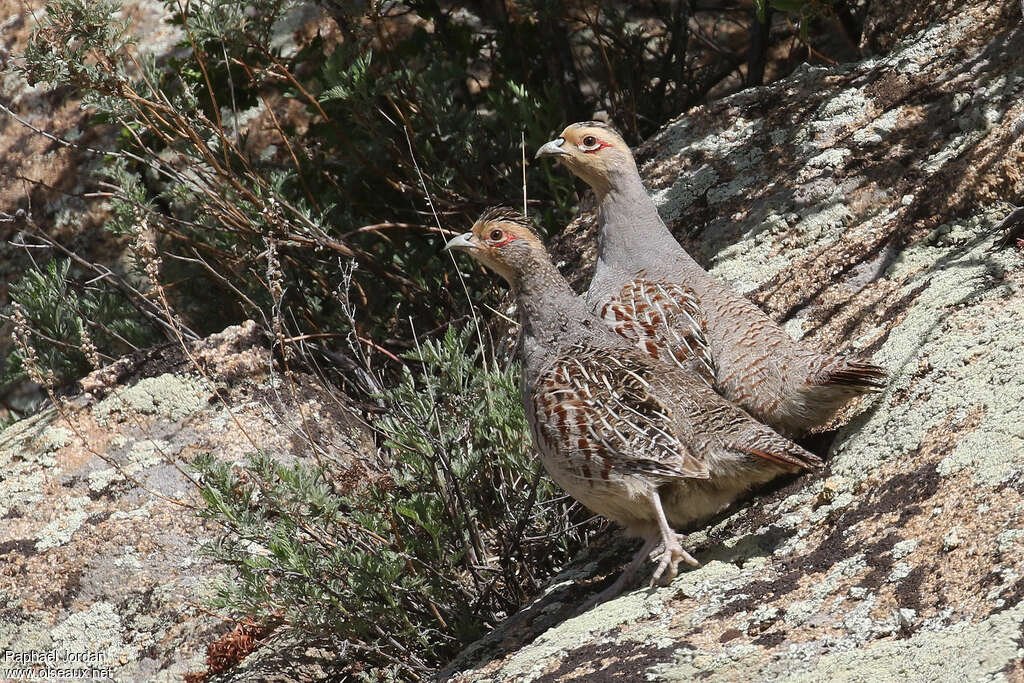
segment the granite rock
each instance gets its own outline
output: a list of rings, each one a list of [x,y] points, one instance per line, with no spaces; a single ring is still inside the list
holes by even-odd
[[[622,541],[593,549],[560,576],[536,602],[463,653],[442,675],[460,681],[666,680],[918,681],[1019,680],[1023,675],[1024,515],[1024,377],[1019,370],[1024,338],[1024,256],[1015,245],[1003,245],[995,226],[1024,198],[1024,32],[1017,3],[974,2],[907,17],[889,54],[834,68],[805,67],[774,85],[751,89],[680,115],[639,149],[640,170],[674,235],[711,271],[753,299],[795,336],[813,345],[863,354],[890,371],[887,391],[852,406],[809,445],[828,457],[826,471],[797,478],[743,502],[689,535],[687,547],[702,564],[662,589],[639,588],[581,615],[575,608],[614,577],[631,547]],[[586,213],[569,226],[554,251],[576,285],[585,284],[593,260],[595,217]],[[887,47],[876,21],[867,38]]]

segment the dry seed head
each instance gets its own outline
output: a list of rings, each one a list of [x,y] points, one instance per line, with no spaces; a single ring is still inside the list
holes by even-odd
[[[49,377],[40,366],[34,347],[29,342],[31,331],[28,321],[20,304],[13,301],[12,306],[12,320],[14,328],[13,338],[15,343],[22,355],[22,362],[25,370],[32,382],[44,387],[49,385]]]
[[[275,240],[267,240],[267,277],[268,287],[274,302],[275,307],[278,307],[283,297],[283,276],[281,272],[280,263],[277,255],[276,244]]]
[[[272,324],[276,342],[287,360],[291,359],[290,352],[290,346],[285,342],[284,326],[281,314],[281,308],[284,291],[283,277],[277,252],[276,241],[267,238],[267,286],[272,298]]]
[[[148,227],[148,223],[140,211],[135,228],[135,239],[133,247],[137,257],[143,264],[146,275],[154,289],[162,289],[159,279],[161,260],[154,241]]]
[[[101,368],[101,363],[98,350],[91,338],[88,328],[88,324],[84,319],[81,334],[81,349],[90,365],[93,370]]]

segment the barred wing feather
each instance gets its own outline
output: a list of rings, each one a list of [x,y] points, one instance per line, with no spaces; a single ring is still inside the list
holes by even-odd
[[[595,480],[630,474],[648,476],[666,480],[682,478],[709,478],[708,468],[702,459],[694,455],[674,431],[672,409],[653,395],[648,378],[653,366],[610,352],[575,347],[556,360],[540,377],[533,402],[540,433],[552,452],[563,458],[562,467],[580,479]]]

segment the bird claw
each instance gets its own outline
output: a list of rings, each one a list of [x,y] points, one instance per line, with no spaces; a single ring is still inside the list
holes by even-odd
[[[613,584],[585,602],[575,612],[575,616],[581,614],[600,604],[619,596],[629,584],[636,571],[644,561],[652,558],[661,557],[659,564],[650,583],[651,588],[657,585],[666,586],[678,575],[678,564],[683,561],[692,566],[699,567],[700,563],[681,547],[680,536],[676,534],[666,551],[664,541],[652,550],[648,550],[651,546],[645,546]]]
[[[657,585],[666,586],[678,575],[678,563],[683,562],[698,568],[701,564],[682,548],[677,537],[660,553],[661,560],[651,579],[650,586],[653,587]]]

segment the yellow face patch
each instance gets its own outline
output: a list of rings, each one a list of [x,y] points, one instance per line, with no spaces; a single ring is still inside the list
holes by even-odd
[[[526,219],[515,211],[504,208],[490,209],[475,223],[469,232],[452,242],[458,242],[457,248],[465,251],[475,259],[501,276],[512,285],[516,274],[509,264],[509,260],[517,251],[521,256],[523,247],[530,251],[546,252],[542,242],[530,228]]]
[[[581,153],[585,155],[594,155],[605,149],[613,148],[618,149],[625,149],[628,153],[628,148],[620,136],[610,128],[585,124],[575,123],[568,126],[563,130],[561,137],[565,140],[564,147],[568,147],[567,151]]]
[[[530,228],[518,223],[500,219],[498,220],[479,220],[473,227],[471,231],[476,242],[484,249],[494,252],[497,257],[502,248],[516,240],[523,240],[533,249],[544,249],[543,244]]]

